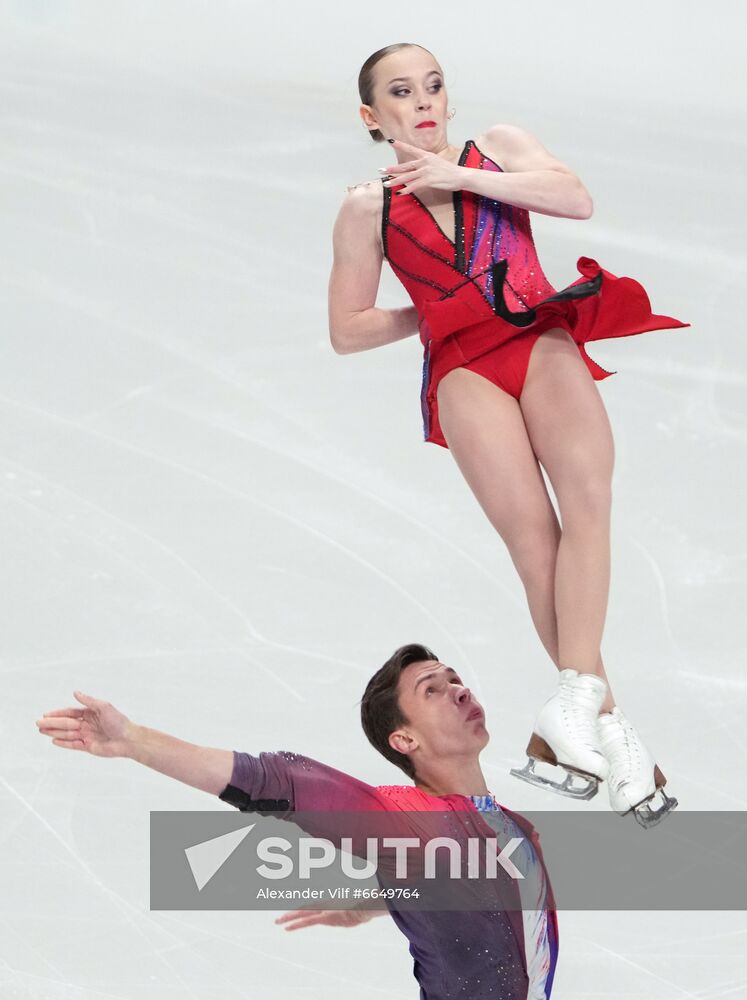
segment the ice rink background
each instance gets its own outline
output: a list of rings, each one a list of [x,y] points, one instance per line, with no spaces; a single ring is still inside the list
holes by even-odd
[[[483,762],[496,796],[515,809],[562,808],[566,802],[514,781],[507,770],[521,761],[535,712],[554,687],[554,669],[536,638],[513,565],[444,449],[423,444],[419,410],[420,346],[416,338],[360,355],[335,356],[327,335],[326,298],[333,221],[346,185],[376,176],[392,155],[369,140],[357,117],[356,76],[365,56],[390,41],[416,40],[432,49],[446,72],[456,145],[499,120],[522,124],[579,173],[595,199],[595,215],[585,223],[533,216],[536,240],[549,277],[559,288],[573,279],[581,253],[645,283],[656,310],[691,321],[692,328],[590,344],[591,357],[619,373],[599,384],[616,437],[612,588],[603,652],[619,701],[652,746],[683,809],[745,809],[745,355],[745,93],[741,44],[747,19],[737,5],[537,3],[375,5],[103,2],[5,2],[0,4],[1,206],[0,525],[2,540],[1,668],[6,698],[0,747],[0,996],[38,1000],[416,997],[406,941],[387,919],[352,930],[313,928],[288,934],[263,913],[167,913],[148,910],[148,811],[228,807],[129,761],[105,761],[56,749],[33,725],[44,711],[71,704],[74,687],[106,699],[139,722],[212,747],[304,752],[378,784],[405,779],[367,746],[356,706],[369,675],[403,642],[424,641],[464,674],[487,709],[492,738]],[[554,999],[747,997],[746,914],[561,913],[561,953]],[[405,305],[404,291],[384,266],[379,305]],[[606,793],[581,809],[607,808]]]

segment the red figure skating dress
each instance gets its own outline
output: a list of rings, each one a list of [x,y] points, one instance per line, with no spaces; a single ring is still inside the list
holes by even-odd
[[[441,377],[458,366],[480,373],[519,399],[533,345],[543,331],[561,326],[572,336],[595,381],[615,373],[604,370],[586,354],[585,342],[626,336],[659,329],[690,326],[672,317],[653,314],[647,293],[641,284],[629,277],[616,277],[590,258],[580,257],[576,265],[582,276],[558,293],[541,268],[532,236],[529,211],[464,190],[453,192],[456,243],[451,242],[417,194],[395,195],[401,184],[383,188],[382,241],[386,258],[408,292],[417,311],[424,354],[421,401],[425,440],[448,447],[439,423],[436,390]],[[472,139],[466,141],[458,165],[501,172],[502,168],[479,150]]]

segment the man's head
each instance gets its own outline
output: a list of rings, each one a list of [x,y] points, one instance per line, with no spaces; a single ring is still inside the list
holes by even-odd
[[[435,762],[440,759],[477,756],[489,740],[482,709],[456,671],[440,662],[434,651],[420,644],[409,644],[399,648],[374,675],[368,683],[361,702],[361,723],[368,739],[378,751],[412,778],[416,778],[418,762]]]

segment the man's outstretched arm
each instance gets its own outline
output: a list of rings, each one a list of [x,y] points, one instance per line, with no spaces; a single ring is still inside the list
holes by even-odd
[[[54,744],[63,748],[87,752],[95,756],[129,758],[188,785],[218,796],[231,780],[234,756],[233,751],[198,746],[162,732],[135,724],[109,703],[75,691],[74,696],[84,706],[59,709],[47,713],[36,723],[41,734],[51,736]]]
[[[103,757],[128,757],[168,776],[216,796],[239,809],[259,812],[280,810],[288,814],[298,811],[369,810],[387,808],[386,800],[377,788],[323,763],[289,752],[264,752],[254,755],[241,751],[215,749],[192,744],[157,730],[135,724],[108,702],[75,691],[74,695],[83,707],[63,708],[47,713],[36,723],[41,733],[51,737],[54,745]],[[314,821],[318,836],[331,836],[339,825],[332,816],[327,822],[320,813]]]

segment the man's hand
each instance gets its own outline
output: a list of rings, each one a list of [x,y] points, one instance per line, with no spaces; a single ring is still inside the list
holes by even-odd
[[[388,910],[371,909],[313,910],[309,909],[300,909],[287,912],[275,920],[275,924],[286,924],[285,929],[289,931],[318,924],[337,927],[353,927],[369,921],[376,916],[384,915]]]
[[[71,707],[51,711],[35,722],[41,734],[52,737],[53,744],[68,749],[84,751],[99,757],[126,757],[191,786],[217,796],[224,790],[231,779],[234,759],[233,751],[204,747],[184,741],[170,735],[132,722],[111,704],[74,690],[74,696],[85,708]]]
[[[132,755],[132,738],[134,727],[130,720],[109,703],[74,690],[73,695],[85,708],[74,707],[58,709],[45,714],[36,724],[41,734],[52,737],[52,743],[63,748],[84,751],[99,757],[126,757]]]

